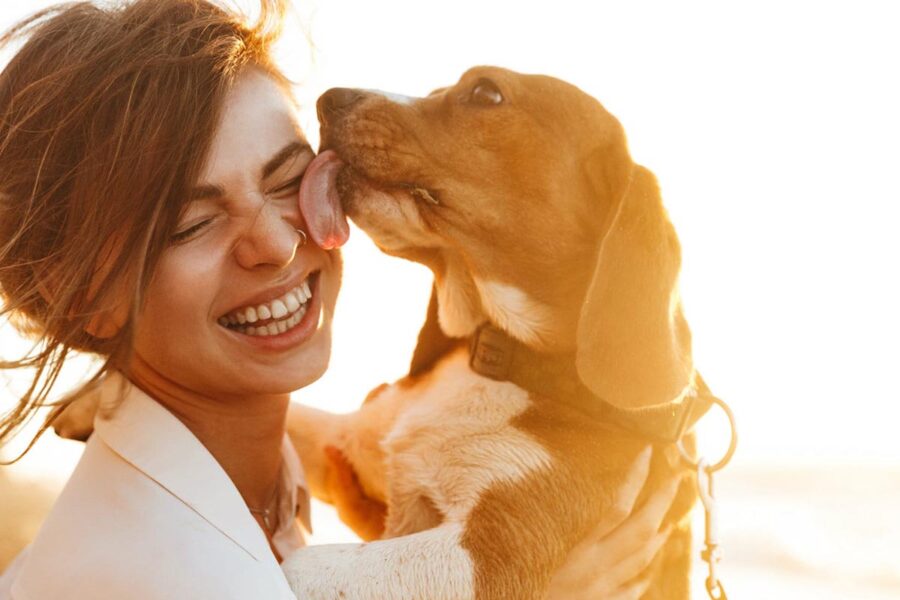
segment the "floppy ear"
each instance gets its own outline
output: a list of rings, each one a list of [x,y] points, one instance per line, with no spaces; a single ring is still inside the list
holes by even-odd
[[[692,366],[690,333],[683,315],[677,290],[677,282],[680,265],[680,247],[673,227],[663,206],[657,182],[651,171],[634,164],[630,183],[618,207],[607,219],[608,225],[600,246],[595,270],[582,307],[577,332],[577,367],[580,378],[594,393],[616,406],[633,408],[663,403],[680,397],[691,380]]]
[[[420,331],[410,366],[408,375],[414,377],[431,370],[437,361],[459,344],[460,340],[449,337],[444,333],[439,324],[438,313],[438,302],[437,289],[433,287],[429,303],[426,320]]]

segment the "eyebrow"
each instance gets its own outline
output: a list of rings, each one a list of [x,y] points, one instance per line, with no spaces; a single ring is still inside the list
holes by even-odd
[[[289,159],[306,150],[312,153],[311,147],[305,142],[297,140],[288,144],[273,156],[264,166],[261,173],[262,179],[266,179],[276,171]]]
[[[296,140],[286,145],[268,160],[263,167],[261,171],[261,177],[263,180],[269,177],[276,171],[289,159],[305,151],[312,153],[312,149],[309,144],[303,141]],[[225,196],[225,191],[221,186],[213,185],[201,185],[193,188],[190,195],[190,201],[197,200],[215,198],[220,198]]]

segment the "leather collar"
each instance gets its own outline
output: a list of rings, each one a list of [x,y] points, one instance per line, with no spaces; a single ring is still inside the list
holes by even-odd
[[[551,354],[537,352],[490,324],[483,324],[470,339],[470,366],[476,372],[494,380],[511,382],[530,392],[564,402],[597,420],[620,428],[658,443],[677,443],[712,404],[711,392],[696,372],[695,383],[691,393],[678,400],[636,409],[628,409],[617,407],[597,396],[583,384],[577,372],[574,353]]]

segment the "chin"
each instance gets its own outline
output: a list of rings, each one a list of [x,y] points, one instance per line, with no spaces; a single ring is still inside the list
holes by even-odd
[[[295,357],[274,369],[250,382],[251,389],[258,393],[281,394],[289,394],[310,385],[322,377],[329,366],[331,346],[331,333],[329,327],[323,327]],[[261,381],[269,382],[261,385]]]

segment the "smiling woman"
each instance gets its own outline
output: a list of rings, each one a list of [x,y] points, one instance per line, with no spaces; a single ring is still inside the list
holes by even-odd
[[[9,315],[21,331],[39,337],[35,352],[3,366],[36,368],[36,379],[0,425],[0,443],[7,440],[49,396],[62,364],[72,350],[82,350],[108,357],[96,377],[114,365],[121,369],[128,364],[135,336],[135,315],[160,259],[184,231],[189,188],[200,174],[217,123],[224,108],[222,99],[244,65],[251,63],[270,76],[271,88],[285,81],[268,57],[268,48],[278,32],[282,8],[275,2],[264,2],[261,23],[251,29],[220,10],[198,3],[142,2],[109,12],[86,4],[41,12],[10,30],[2,40],[5,45],[25,36],[29,39],[0,77],[0,169],[4,172],[0,199],[0,267],[4,315]],[[296,140],[297,126],[286,129],[292,142]],[[289,118],[285,99],[281,123]]]
[[[286,81],[270,58],[270,45],[279,32],[285,6],[276,0],[263,0],[260,22],[249,26],[239,16],[202,0],[143,0],[108,8],[79,3],[45,11],[16,26],[3,40],[28,39],[0,76],[0,277],[4,314],[37,343],[32,353],[3,365],[7,368],[34,367],[34,382],[2,420],[0,442],[6,442],[50,397],[61,368],[72,351],[86,351],[103,359],[94,381],[106,377],[112,384],[102,388],[104,412],[79,464],[38,535],[0,582],[0,596],[39,598],[160,597],[293,597],[275,559],[305,544],[295,516],[306,501],[297,458],[283,434],[289,392],[316,380],[328,365],[330,322],[340,279],[340,256],[307,243],[298,198],[301,177],[314,156],[300,131]],[[147,568],[145,552],[160,559]],[[255,325],[236,328],[242,316]]]
[[[338,259],[312,244],[302,244],[303,221],[297,201],[301,177],[314,155],[298,128],[292,104],[282,88],[262,70],[252,68],[241,75],[226,95],[219,123],[208,156],[172,236],[173,243],[161,257],[146,293],[134,337],[136,364],[132,379],[146,388],[145,377],[154,382],[159,374],[192,390],[201,389],[217,398],[290,392],[318,378],[325,370],[330,349],[330,319],[338,288]],[[153,373],[137,366],[153,364]]]

